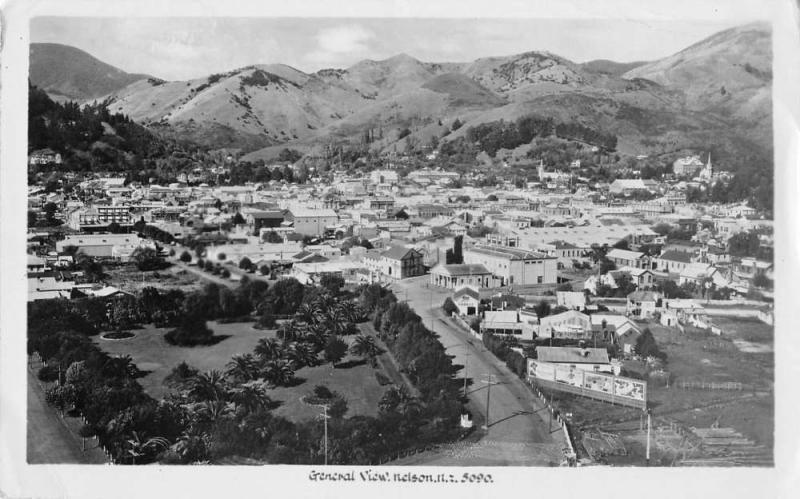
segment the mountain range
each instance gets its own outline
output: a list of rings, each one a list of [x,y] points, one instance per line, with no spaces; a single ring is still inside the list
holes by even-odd
[[[267,158],[286,146],[308,153],[334,141],[359,141],[366,131],[372,136],[371,149],[403,151],[409,143],[428,143],[433,135],[446,141],[461,137],[470,126],[532,114],[576,123],[617,135],[620,154],[658,154],[688,148],[719,151],[731,156],[754,152],[771,159],[771,35],[769,25],[755,23],[720,32],[673,55],[655,61],[628,63],[600,60],[579,64],[545,51],[532,51],[509,56],[483,58],[464,63],[428,63],[403,54],[383,60],[365,60],[345,69],[325,69],[309,74],[283,64],[254,65],[189,81],[166,81],[147,75],[128,74],[74,48],[55,44],[31,44],[31,82],[56,99],[104,100],[111,112],[120,112],[160,134],[216,148],[241,148],[249,159]],[[465,126],[451,133],[446,133],[457,118]]]

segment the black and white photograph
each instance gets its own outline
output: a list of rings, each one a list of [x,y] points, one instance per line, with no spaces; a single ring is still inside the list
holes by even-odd
[[[577,1],[551,15],[514,4],[516,15],[459,12],[455,4],[429,15],[387,6],[278,15],[265,10],[158,11],[90,9],[99,2],[76,2],[76,11],[15,7],[3,57],[3,211],[3,265],[3,353],[3,387],[4,441],[13,419],[17,465],[36,472],[63,465],[92,474],[117,470],[224,469],[234,483],[237,470],[283,469],[309,484],[378,483],[485,494],[500,482],[513,492],[508,471],[568,482],[565,472],[616,480],[613,474],[644,467],[669,484],[665,468],[768,475],[780,468],[778,446],[794,458],[797,432],[779,438],[776,406],[795,403],[777,393],[776,363],[797,364],[790,340],[796,278],[797,84],[777,81],[799,71],[777,64],[797,63],[798,7],[794,2],[724,4],[677,2],[673,19],[665,6],[620,11],[633,3],[624,1],[601,18],[599,6]],[[791,479],[747,488],[784,496]]]

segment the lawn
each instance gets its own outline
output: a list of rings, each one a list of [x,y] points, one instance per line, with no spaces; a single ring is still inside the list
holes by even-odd
[[[106,340],[96,337],[94,341],[106,352],[113,355],[131,355],[138,368],[149,373],[139,380],[146,392],[158,400],[170,390],[163,385],[163,380],[177,364],[184,361],[202,371],[215,369],[223,371],[233,355],[252,352],[260,338],[275,338],[275,330],[255,330],[252,323],[219,324],[211,320],[208,325],[216,334],[229,336],[213,346],[181,347],[168,344],[163,337],[170,328],[155,328],[150,325],[143,329],[133,330],[135,337],[121,340]],[[270,391],[270,395],[274,400],[283,402],[275,413],[296,421],[312,417],[321,409],[309,406],[300,401],[301,397],[312,391],[316,385],[323,384],[340,393],[346,398],[349,408],[347,415],[376,415],[378,402],[386,389],[378,383],[375,372],[381,368],[374,369],[368,364],[348,355],[335,369],[328,363],[312,368],[306,367],[297,371],[296,375],[300,383],[291,387],[280,387]],[[353,337],[344,337],[345,341],[353,341]]]
[[[252,352],[260,338],[275,338],[275,330],[255,330],[252,323],[240,323],[220,324],[212,321],[207,324],[216,334],[229,336],[215,345],[195,347],[183,347],[170,345],[164,339],[164,334],[171,328],[158,328],[148,325],[144,329],[132,330],[136,337],[120,340],[106,340],[97,336],[94,340],[102,350],[113,355],[130,355],[137,366],[148,374],[139,380],[146,392],[158,400],[169,390],[162,383],[164,379],[176,365],[183,361],[202,371],[215,369],[223,371],[233,355]]]

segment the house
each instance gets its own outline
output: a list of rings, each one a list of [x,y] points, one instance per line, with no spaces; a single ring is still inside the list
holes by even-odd
[[[615,272],[629,275],[631,277],[631,281],[636,285],[638,289],[649,289],[655,284],[655,278],[653,272],[650,270],[640,268],[622,267]]]
[[[655,261],[657,270],[663,272],[679,274],[692,262],[692,254],[683,251],[675,250],[666,250]]]
[[[626,303],[626,314],[633,317],[650,319],[659,309],[662,302],[662,297],[659,293],[651,291],[634,291],[627,296]]]
[[[613,289],[618,288],[612,272],[600,275],[592,275],[587,278],[582,288],[589,291],[593,295],[597,295],[597,287],[602,285],[607,286]]]
[[[640,332],[638,326],[626,316],[615,314],[596,314],[590,315],[591,325],[592,329],[598,338],[602,338],[605,341],[614,341],[623,336],[631,334],[631,330],[637,334]]]
[[[476,245],[469,248],[464,249],[464,263],[473,264],[482,264],[499,280],[501,286],[512,285],[547,284],[553,284],[557,282],[557,259],[542,253],[513,248],[494,246]]]
[[[570,310],[559,314],[551,315],[540,318],[539,323],[539,336],[544,338],[565,339],[592,339],[592,329],[590,316],[581,312]]]
[[[650,260],[648,256],[641,252],[613,248],[606,254],[606,258],[613,262],[618,267],[649,268],[650,264]]]
[[[503,311],[486,311],[480,325],[480,330],[481,334],[487,333],[497,335],[513,336],[519,339],[533,340],[535,331],[531,328],[526,328],[526,323],[520,320],[519,313],[514,310],[505,310]]]
[[[478,313],[480,301],[480,293],[475,287],[466,285],[456,290],[452,297],[453,301],[459,310],[459,314],[467,316],[475,315]]]
[[[27,272],[40,272],[45,270],[47,263],[45,259],[36,256],[28,253],[27,258]]]
[[[556,347],[539,346],[537,349],[537,360],[541,362],[545,362],[553,364],[567,365],[572,368],[582,370],[596,372],[612,372],[611,363],[605,348]]]
[[[478,264],[438,264],[431,269],[431,277],[430,281],[432,285],[452,289],[456,289],[461,286],[468,285],[478,288],[486,288],[492,286],[493,278],[491,272],[484,265]]]
[[[423,255],[418,251],[414,249],[401,246],[394,246],[381,251],[373,250],[367,251],[363,258],[365,266],[376,275],[378,279],[385,278],[392,280],[397,280],[422,275],[424,274]]]
[[[690,299],[676,299],[665,301],[664,308],[674,313],[680,323],[687,324],[703,328],[708,326],[708,318],[704,307],[696,303]]]
[[[722,285],[719,287],[724,287],[727,280],[724,279],[714,266],[704,263],[690,263],[680,272],[678,285],[683,285],[689,283],[696,285],[703,285],[706,281],[706,279],[711,279],[713,282],[713,276],[718,274],[717,279]]]
[[[428,219],[441,216],[448,217],[453,216],[454,210],[446,206],[435,204],[421,204],[414,207],[414,211],[416,211],[418,217],[424,219]]]
[[[562,306],[572,310],[576,310],[580,311],[585,309],[588,304],[588,300],[585,293],[581,292],[557,291],[556,294],[556,302],[557,306]]]

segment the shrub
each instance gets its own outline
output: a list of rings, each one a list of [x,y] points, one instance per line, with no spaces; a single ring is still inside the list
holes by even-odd
[[[221,269],[220,273],[221,277],[226,278],[230,278],[231,274],[229,270],[227,269]]]
[[[181,262],[188,263],[192,260],[192,258],[191,254],[187,251],[184,250],[181,254],[179,258]]]
[[[204,319],[187,315],[179,326],[165,334],[165,340],[172,345],[181,346],[187,346],[208,345],[214,343],[214,338],[213,331],[208,328]]]
[[[226,254],[221,252],[217,256],[218,260],[222,261],[226,259]]]
[[[52,365],[47,365],[40,368],[37,374],[38,379],[43,382],[53,382],[57,380],[59,375],[59,372],[56,366]]]

